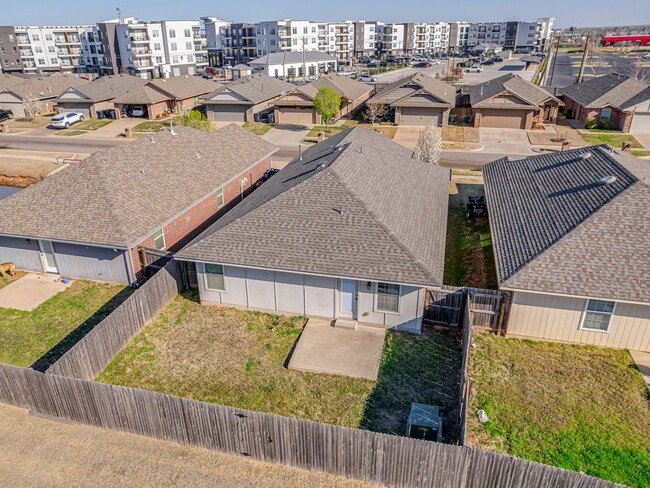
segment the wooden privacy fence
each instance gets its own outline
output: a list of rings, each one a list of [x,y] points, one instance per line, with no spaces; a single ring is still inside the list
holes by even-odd
[[[232,454],[248,456],[257,460],[328,473],[369,482],[401,487],[461,488],[530,487],[548,488],[609,487],[621,486],[582,474],[478,449],[436,443],[248,411],[140,390],[38,372],[30,369],[0,364],[0,402],[31,410],[43,414],[103,428],[131,433]]]
[[[173,254],[168,252],[142,247],[138,247],[138,254],[143,272],[146,278],[150,278],[167,265],[173,258]]]
[[[96,326],[47,370],[45,374],[53,374],[91,380],[104,370],[110,362],[147,323],[152,319],[183,289],[183,281],[179,275],[180,271],[175,261],[171,260],[158,272]]]
[[[466,442],[466,428],[468,408],[470,399],[471,385],[471,380],[468,376],[468,366],[473,334],[473,330],[470,324],[469,309],[466,307],[463,314],[462,323],[463,332],[462,339],[462,359],[461,374],[459,392],[459,417],[458,422],[460,426],[460,445],[464,446]]]
[[[464,311],[468,310],[470,326],[485,327],[501,331],[500,326],[504,323],[506,307],[504,301],[509,301],[510,295],[501,291],[466,287],[458,287],[444,286],[440,289],[427,289],[425,297],[424,321],[434,324],[461,328]]]

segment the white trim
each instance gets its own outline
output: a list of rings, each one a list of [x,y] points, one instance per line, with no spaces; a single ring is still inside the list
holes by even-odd
[[[615,314],[617,302],[612,300],[608,300],[592,299],[587,298],[585,302],[585,306],[583,310],[579,328],[579,330],[582,330],[590,332],[608,333],[611,325],[612,320]],[[607,325],[607,329],[603,330],[584,327],[584,320],[585,322],[587,312],[592,313],[609,316],[609,320]],[[611,313],[605,312],[593,311],[587,310],[589,302],[593,300],[594,301],[602,301],[614,303],[614,306]]]
[[[211,274],[217,275],[214,273],[209,273],[206,269],[204,264],[202,275],[203,273],[204,287],[206,291],[209,291],[223,293],[227,293],[226,267],[223,265],[217,265],[222,267],[223,289],[218,289],[210,288],[208,284],[208,275]],[[248,289],[247,291],[247,304],[248,302]],[[206,264],[212,264],[211,262]]]
[[[159,251],[163,251],[167,248],[166,244],[165,227],[161,227],[157,229],[151,234],[154,244],[154,248]],[[157,234],[160,230],[161,234],[159,237],[162,237],[163,243],[163,244],[162,248],[158,248],[156,244],[156,238],[155,234]]]
[[[537,294],[545,295],[550,296],[557,296],[571,298],[591,299],[596,300],[609,301],[613,301],[619,303],[633,304],[637,305],[650,306],[650,302],[643,302],[639,301],[627,300],[609,297],[598,297],[582,295],[571,295],[563,293],[548,292],[531,290],[519,289],[507,287],[499,286],[500,291],[508,291],[520,293]]]
[[[116,249],[125,251],[131,248],[118,245],[100,244],[59,239],[30,236],[17,235],[4,233],[0,233],[0,236],[21,239],[29,240],[33,240],[37,241],[42,239],[47,240],[54,242],[77,245],[82,246],[97,247],[111,249]]]
[[[402,293],[402,285],[383,281],[374,282],[373,289],[374,287],[373,312],[380,313],[390,315],[401,315],[401,309],[402,301],[401,303]],[[379,283],[394,285],[397,285],[399,288],[397,295],[391,295],[383,294],[381,295],[393,296],[397,296],[398,300],[398,304],[397,311],[382,310],[378,309],[378,305],[377,305],[379,294],[378,287]]]
[[[49,240],[45,239],[39,239],[38,242],[40,252],[41,262],[43,268],[43,272],[46,273],[59,274],[59,267],[56,258],[56,253],[54,249],[53,242]],[[48,263],[44,246],[44,242],[47,242],[51,251],[52,260],[54,261],[54,266],[50,267]]]

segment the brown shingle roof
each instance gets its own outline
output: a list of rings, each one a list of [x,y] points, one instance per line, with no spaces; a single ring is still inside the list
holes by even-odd
[[[614,73],[591,79],[577,85],[575,84],[561,89],[562,94],[575,101],[584,107],[589,108],[602,108],[608,105],[623,110],[642,102],[650,98],[650,89],[649,85],[633,78]]]
[[[294,89],[295,85],[266,75],[262,73],[256,73],[249,76],[243,77],[235,81],[225,84],[219,84],[217,89],[206,96],[205,103],[212,104],[224,103],[213,99],[216,95],[225,90],[229,90],[249,101],[250,104],[256,104],[281,96]]]
[[[215,90],[216,82],[201,77],[185,75],[183,76],[156,79],[149,82],[148,86],[154,87],[166,93],[170,94],[173,99],[181,100],[191,98],[204,96]]]
[[[342,76],[335,74],[327,74],[320,77],[310,84],[317,89],[327,86],[335,90],[340,95],[352,101],[360,98],[369,93],[374,89],[371,86],[348,77]]]
[[[470,90],[470,102],[472,107],[481,107],[482,103],[502,93],[507,92],[511,93],[523,101],[522,106],[528,105],[532,108],[539,108],[540,105],[547,100],[552,99],[562,104],[560,100],[553,96],[549,91],[521,78],[522,77],[509,73],[499,77],[471,87]],[[497,108],[492,103],[488,106]]]
[[[430,106],[438,106],[451,108],[455,105],[456,97],[456,90],[453,86],[436,79],[430,76],[418,72],[401,79],[386,87],[370,100],[369,103],[384,104],[394,106],[399,106],[405,102],[407,98],[416,95],[424,95],[429,94],[439,102],[431,101]],[[405,90],[409,85],[417,88]]]
[[[111,100],[117,97],[124,95],[132,90],[137,90],[149,82],[139,77],[123,74],[114,76],[103,76],[92,81],[80,87],[71,87],[59,96],[59,101],[65,101],[60,97],[64,97],[67,91],[72,91],[77,92],[84,96],[89,102],[95,102]]]
[[[72,75],[62,74],[54,74],[49,76],[44,76],[20,79],[20,81],[13,81],[4,89],[15,94],[22,99],[30,98],[45,99],[57,97],[70,87],[81,87],[89,84],[89,81]]]
[[[275,147],[261,138],[235,125],[229,125],[215,132],[209,133],[183,127],[175,127],[176,136],[165,130],[146,138],[96,153],[84,161],[65,169],[26,189],[0,201],[0,234],[105,245],[126,248],[247,169],[275,151]]]

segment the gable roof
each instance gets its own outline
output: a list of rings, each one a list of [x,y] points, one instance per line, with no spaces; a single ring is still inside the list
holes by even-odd
[[[73,165],[5,199],[0,202],[0,234],[112,246],[126,248],[191,206],[196,202],[275,151],[275,147],[261,138],[235,125],[229,125],[215,132],[208,133],[180,126],[174,128],[176,136],[166,130],[145,138],[96,153],[84,161]]]
[[[170,95],[172,99],[180,100],[203,96],[212,92],[215,88],[217,82],[196,76],[183,75],[185,76],[175,76],[167,78],[162,78],[151,80],[148,85]]]
[[[529,106],[529,108],[538,108],[544,102],[549,99],[555,100],[562,105],[564,104],[547,90],[521,78],[522,77],[509,73],[497,78],[470,87],[470,103],[472,107],[481,107],[482,103],[496,96],[505,92],[509,92],[522,100],[522,106]],[[493,103],[488,107],[496,107]],[[513,107],[509,103],[508,107]]]
[[[407,106],[407,99],[415,95],[429,95],[434,98],[428,102],[428,106],[435,106],[452,108],[455,104],[456,98],[456,91],[455,87],[420,72],[416,72],[397,81],[386,87],[371,99],[370,103],[383,104],[393,106]]]
[[[329,87],[336,91],[341,96],[353,101],[366,95],[374,90],[371,86],[353,79],[349,77],[341,76],[337,74],[326,74],[321,76],[316,80],[311,83],[317,90],[324,87]]]
[[[216,99],[219,93],[230,91],[254,105],[265,101],[274,98],[281,96],[294,89],[295,85],[266,75],[262,73],[255,73],[251,75],[243,77],[235,81],[225,84],[219,83],[219,87],[207,95],[204,102],[209,104],[213,103],[217,104],[226,102]]]
[[[41,99],[56,98],[62,93],[70,87],[81,87],[90,83],[89,81],[72,75],[64,74],[52,74],[54,75],[25,78],[21,78],[20,81],[14,80],[10,80],[2,91],[8,91],[15,94],[20,99],[34,98]]]
[[[443,277],[447,214],[449,171],[414,159],[410,151],[374,131],[355,128],[340,133],[306,150],[301,159],[297,158],[177,254],[179,259],[353,278],[430,286],[441,285]],[[391,175],[389,184],[386,175]]]
[[[148,83],[148,81],[135,76],[123,74],[112,76],[102,76],[80,87],[70,87],[59,95],[57,102],[65,102],[65,95],[70,92],[75,93],[81,96],[86,100],[90,102],[97,102],[110,100],[123,95],[132,90],[137,90]]]
[[[153,104],[167,100],[173,99],[170,95],[147,83],[147,84],[136,86],[129,90],[115,97],[116,98],[112,101],[117,104]]]
[[[585,108],[601,108],[609,106],[623,110],[627,109],[650,98],[650,86],[636,79],[615,73],[611,73],[600,77],[590,79],[579,84],[575,84],[561,89],[563,95],[573,100]]]
[[[298,64],[304,62],[335,62],[338,60],[334,56],[318,51],[307,51],[303,52],[291,51],[281,52],[271,53],[248,62],[250,66],[257,65],[262,65],[266,66],[271,65]]]
[[[519,160],[500,159],[484,166],[486,195],[500,287],[608,299],[650,302],[650,256],[648,245],[650,222],[647,217],[650,207],[650,167],[646,162],[604,146],[593,147],[534,156]],[[600,183],[601,178],[614,176],[616,180],[608,184]],[[592,154],[586,160],[583,154]]]

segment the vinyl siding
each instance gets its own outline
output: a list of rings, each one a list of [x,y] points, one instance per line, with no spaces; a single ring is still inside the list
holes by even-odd
[[[42,264],[40,258],[40,253],[37,240],[32,239],[30,240],[19,238],[0,236],[0,262],[11,262],[15,264],[17,269],[27,271],[42,272]]]

